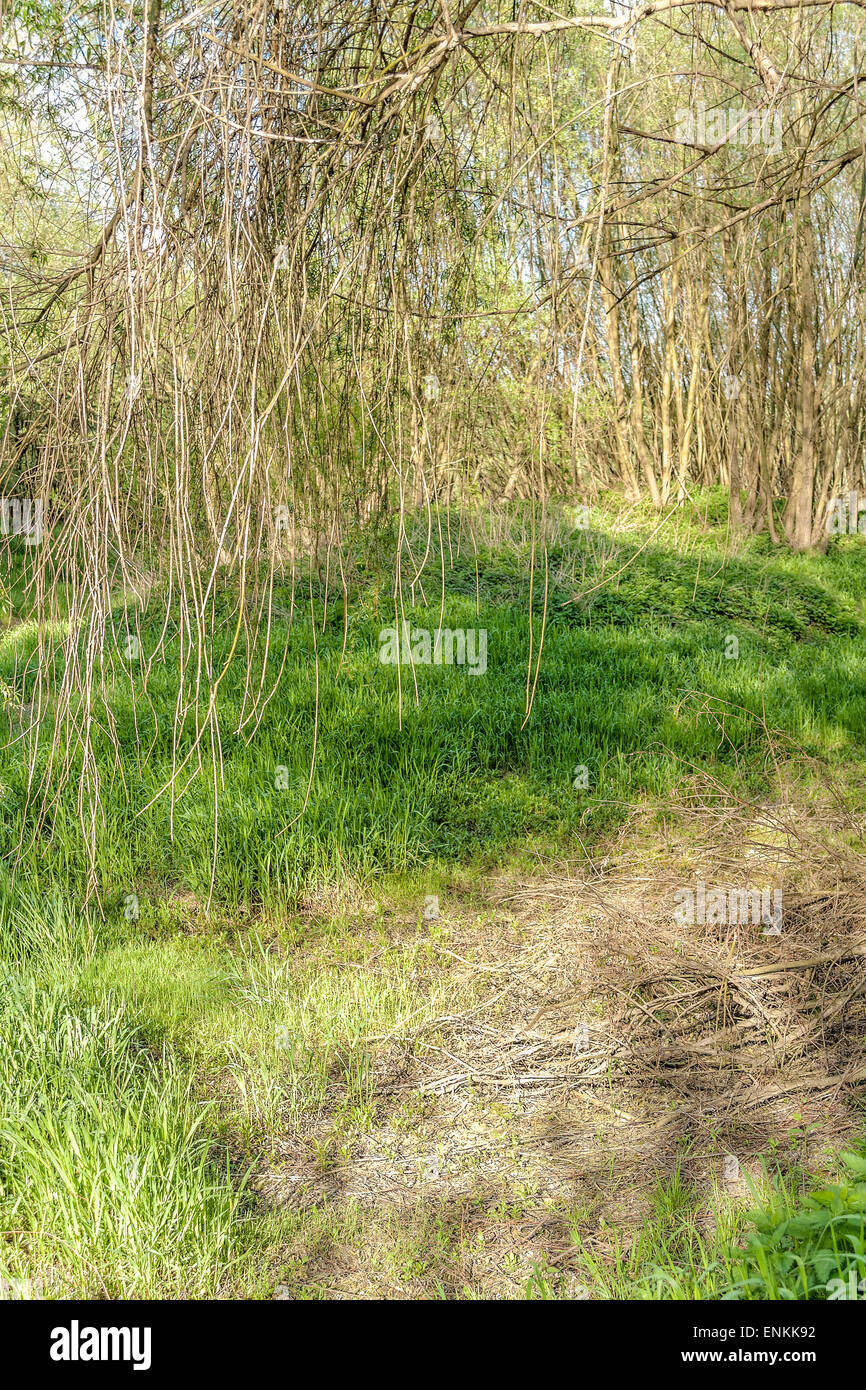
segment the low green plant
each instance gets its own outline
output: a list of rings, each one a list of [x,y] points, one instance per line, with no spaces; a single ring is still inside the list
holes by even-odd
[[[850,1152],[842,1154],[843,1176],[839,1182],[823,1185],[797,1201],[783,1184],[777,1182],[768,1205],[749,1214],[755,1227],[742,1254],[731,1263],[732,1282],[723,1297],[740,1299],[803,1300],[841,1299],[866,1297],[866,1158]]]

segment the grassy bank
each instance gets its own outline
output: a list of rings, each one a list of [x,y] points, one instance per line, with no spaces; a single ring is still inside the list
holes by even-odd
[[[43,1279],[47,1290],[99,1296],[270,1296],[278,1285],[303,1298],[328,1292],[310,1273],[310,1252],[328,1246],[368,1251],[369,1289],[403,1282],[432,1296],[483,1296],[483,1288],[455,1273],[467,1249],[466,1222],[438,1207],[433,1186],[414,1227],[377,1257],[353,1194],[335,1189],[302,1205],[285,1197],[297,1149],[321,1175],[338,1174],[384,1117],[396,1137],[412,1132],[426,1101],[395,1078],[386,1108],[378,1074],[383,1047],[412,1051],[416,1028],[476,1008],[485,974],[460,967],[464,949],[437,903],[449,901],[475,948],[495,929],[485,890],[492,873],[527,874],[610,842],[633,813],[647,814],[647,855],[655,853],[652,825],[668,823],[706,781],[756,803],[782,780],[805,805],[829,777],[856,814],[863,811],[866,734],[866,614],[862,540],[844,538],[821,557],[790,555],[757,538],[731,553],[724,520],[711,496],[702,511],[653,534],[658,520],[606,504],[582,533],[561,522],[531,578],[527,521],[516,511],[506,525],[432,539],[430,565],[413,605],[395,613],[381,570],[370,560],[353,568],[347,624],[340,597],[313,588],[313,613],[285,589],[275,593],[271,648],[261,679],[275,690],[259,722],[251,721],[243,666],[230,667],[219,691],[219,770],[205,769],[179,796],[157,795],[195,741],[194,718],[175,728],[180,636],[169,613],[167,646],[142,680],[167,615],[154,600],[138,619],[139,655],[126,656],[129,614],[118,604],[114,638],[101,653],[107,708],[96,711],[101,823],[94,865],[86,861],[74,777],[39,819],[21,731],[39,694],[19,572],[9,574],[10,623],[0,642],[7,745],[0,756],[2,1039],[0,1043],[0,1276]],[[578,1277],[597,1296],[813,1296],[852,1267],[804,1207],[802,1190],[766,1199],[771,1227],[746,1257],[731,1253],[744,1231],[743,1200],[711,1232],[693,1219],[708,1197],[668,1178],[656,1190],[656,1207],[604,1261],[584,1248],[581,1213],[557,1196]],[[484,629],[487,670],[431,665],[399,670],[379,660],[381,630],[407,620],[415,629]],[[518,1259],[513,1281],[530,1296],[568,1296],[570,1285],[537,1260],[528,1273]],[[847,1250],[862,1240],[861,1184],[839,1197]],[[232,645],[233,625],[216,622],[211,665],[220,670]],[[544,649],[530,719],[525,720],[528,657]],[[56,731],[49,706],[42,720],[38,775]],[[261,1158],[284,1175],[278,1191],[259,1182]]]

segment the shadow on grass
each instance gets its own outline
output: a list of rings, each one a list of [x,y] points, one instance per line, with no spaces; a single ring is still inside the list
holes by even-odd
[[[738,559],[620,542],[611,579],[584,600],[562,573],[584,542],[554,552],[543,653],[531,715],[524,728],[530,637],[529,615],[517,597],[505,604],[490,601],[518,564],[513,556],[481,555],[476,611],[474,562],[460,561],[448,577],[444,625],[487,629],[488,670],[475,676],[464,667],[420,667],[403,671],[401,722],[396,667],[379,664],[379,629],[394,620],[386,613],[373,616],[374,595],[362,590],[341,667],[342,617],[337,611],[317,638],[320,672],[316,760],[307,800],[316,713],[311,627],[296,615],[283,674],[253,738],[237,736],[245,685],[242,667],[231,669],[219,692],[221,779],[214,892],[223,904],[275,900],[290,903],[323,882],[413,870],[430,861],[493,860],[524,844],[549,852],[608,831],[642,800],[671,797],[693,769],[710,770],[721,782],[760,796],[765,777],[765,724],[816,758],[861,761],[866,734],[866,631],[861,621],[862,546],[838,547],[821,559],[768,551],[760,542]],[[172,802],[168,795],[142,810],[171,777],[177,651],[171,642],[148,687],[134,701],[128,675],[118,673],[109,700],[119,742],[122,777],[107,732],[96,730],[105,832],[98,850],[98,873],[106,888],[154,892],[179,879],[200,895],[209,894],[214,850],[214,778],[207,770]],[[86,869],[77,829],[76,787],[69,785],[52,805],[38,878],[83,882]],[[27,767],[20,742],[0,757],[0,842],[10,857],[25,824]],[[35,672],[20,691],[15,687],[26,651],[0,658],[11,736],[20,730],[13,716],[16,701],[33,700]],[[415,628],[437,629],[439,602],[406,611]],[[279,625],[266,679],[278,673],[286,631]],[[157,639],[161,614],[142,633],[143,655]],[[192,719],[177,741],[181,759],[195,739]],[[231,641],[229,629],[216,635],[215,668]],[[541,609],[533,618],[532,650],[538,655]]]

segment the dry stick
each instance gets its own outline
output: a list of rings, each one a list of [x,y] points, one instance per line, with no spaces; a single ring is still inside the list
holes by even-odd
[[[306,810],[310,795],[315,768],[318,740],[319,718],[319,663],[312,589],[312,570],[310,570],[309,580],[310,588],[311,629],[314,647],[315,693],[313,742],[308,783],[303,804],[297,815],[285,826],[278,832],[276,838],[280,837],[300,819]]]
[[[546,620],[548,608],[548,585],[549,581],[548,564],[548,554],[547,547],[545,544],[544,551],[545,575],[543,601],[542,626],[539,638],[539,644],[531,693],[528,692],[526,714],[521,727],[521,731],[525,728],[531,715],[540,668],[546,628]],[[532,623],[532,615],[530,610],[530,627]]]
[[[520,22],[471,30],[467,22],[474,5],[442,26],[437,18],[414,34],[410,51],[408,41],[397,51],[389,47],[388,24],[399,24],[399,9],[387,10],[381,18],[381,34],[374,33],[373,20],[351,23],[347,51],[371,53],[362,66],[354,56],[346,67],[339,68],[339,52],[320,39],[317,74],[337,72],[333,84],[309,80],[299,48],[292,49],[287,27],[267,28],[267,39],[260,36],[261,15],[242,17],[232,35],[221,24],[221,15],[206,6],[199,14],[211,16],[209,30],[193,23],[195,15],[187,15],[162,32],[169,60],[162,63],[160,82],[175,88],[165,96],[165,111],[194,109],[194,117],[180,131],[171,173],[160,182],[154,161],[161,150],[171,151],[172,133],[143,131],[145,146],[156,153],[149,160],[148,186],[153,185],[154,206],[167,207],[167,193],[176,189],[182,208],[171,251],[200,277],[192,294],[202,317],[189,322],[205,325],[205,335],[212,334],[215,342],[211,371],[202,378],[201,387],[226,406],[221,420],[231,452],[241,417],[248,410],[251,432],[255,433],[255,400],[247,399],[250,388],[244,356],[249,337],[270,332],[271,293],[260,294],[256,278],[259,253],[264,254],[276,220],[266,198],[285,175],[290,191],[287,216],[293,244],[292,294],[305,275],[305,263],[309,258],[309,238],[323,231],[334,230],[348,203],[375,229],[368,237],[365,229],[358,267],[352,269],[354,297],[348,310],[337,321],[338,328],[375,296],[366,292],[375,279],[363,280],[362,259],[375,275],[379,250],[402,234],[402,193],[417,173],[417,157],[402,150],[391,166],[382,147],[395,130],[402,141],[413,119],[409,101],[413,88],[435,90],[447,63],[456,71],[464,59],[454,41],[479,47],[481,40],[501,37],[513,65],[516,45],[511,36],[535,36],[590,26],[616,39],[629,36],[638,23],[687,4],[665,2],[645,5],[629,16],[585,16],[533,26]],[[94,358],[109,358],[103,347],[122,338],[115,328],[127,329],[127,340],[118,351],[118,362],[147,360],[157,380],[165,338],[161,337],[160,314],[169,311],[172,294],[180,296],[190,288],[176,281],[170,290],[162,283],[159,256],[155,272],[138,244],[128,246],[130,282],[126,296],[120,301],[115,271],[103,252],[91,269],[87,305],[81,280],[83,326],[69,337],[80,352],[82,415],[87,417],[95,397]],[[112,435],[111,379],[108,375],[97,411],[98,446],[91,461],[67,426],[76,414],[70,397],[70,408],[64,415],[59,398],[56,410],[57,457],[73,475],[79,461],[86,462],[82,507],[76,506],[75,518],[87,535],[105,524],[92,510],[94,493],[108,479],[114,490],[106,492],[114,528],[124,537],[123,517],[114,517],[122,484],[111,478],[109,445]],[[136,410],[136,425],[146,436],[147,472],[134,483],[152,487],[154,468],[165,468],[169,487],[178,499],[172,520],[169,566],[182,608],[187,609],[187,594],[196,588],[193,558],[194,530],[183,500],[189,481],[185,443],[173,481],[153,410],[148,417]],[[255,500],[253,482],[268,493],[266,445],[256,437],[251,446],[249,484],[238,510],[247,512],[237,520],[244,539],[234,559],[243,555],[244,583],[249,559],[249,525]],[[202,667],[208,664],[203,602],[192,633],[188,612],[184,611],[182,679],[195,680],[196,693]],[[292,167],[285,150],[268,153],[268,144],[281,140],[314,138],[325,128],[344,132],[332,148],[303,153],[303,161]],[[304,388],[297,370],[301,347],[312,352],[318,345],[311,329],[308,334],[298,318],[295,349],[285,354],[294,378],[290,394],[293,406],[304,412]],[[94,550],[81,588],[84,599],[90,604],[97,592],[103,604],[110,593],[105,553]],[[409,274],[395,253],[386,257],[392,296],[388,311],[407,317],[424,310],[397,301],[396,288],[404,291]],[[71,658],[63,684],[62,698],[71,701],[78,678],[89,683],[94,669],[92,645],[99,637],[93,630],[90,654],[83,669]],[[375,425],[387,450],[388,412],[380,412],[376,384],[369,396],[363,388],[360,362],[357,376],[365,411],[381,417]],[[714,7],[743,13],[750,8],[768,13],[790,7],[772,0],[732,0]],[[327,334],[326,306],[335,301],[339,280],[325,278],[314,321]],[[244,181],[258,183],[257,210],[261,222],[238,212],[249,195]],[[200,740],[206,726],[217,719],[213,701],[203,717],[193,753],[201,764]],[[201,243],[181,245],[181,235],[190,236],[190,224],[201,214]],[[149,538],[159,544],[159,502],[148,514]],[[851,151],[820,166],[818,179],[834,168],[840,172]],[[546,144],[528,123],[533,148],[524,169]],[[178,702],[177,748],[190,705]],[[340,507],[340,489],[327,487],[326,509]],[[637,197],[657,196],[666,186],[649,181]],[[79,720],[80,736],[89,747],[93,723]],[[530,683],[532,648],[527,676],[527,717],[536,686]],[[192,196],[186,182],[191,153],[200,166],[191,177]],[[125,155],[117,131],[114,150],[122,170]],[[279,384],[265,415],[275,410],[286,379]],[[305,111],[297,105],[295,87],[303,84]],[[154,32],[145,25],[146,43],[153,58]],[[561,282],[551,299],[536,298],[534,312],[546,303],[556,301]],[[280,102],[286,107],[286,119],[270,114]],[[92,419],[79,421],[84,426],[78,438],[86,440]],[[481,237],[473,237],[472,256],[480,255]],[[184,317],[173,319],[172,331],[180,335]],[[144,171],[131,187],[144,192]],[[237,628],[230,656],[234,660],[241,627]],[[171,182],[179,169],[183,174],[183,188]],[[335,453],[328,449],[328,472],[335,467]],[[516,83],[512,80],[509,89],[513,115]],[[169,40],[175,33],[183,40],[176,50]],[[194,131],[202,131],[201,145],[193,147]],[[309,176],[309,193],[295,193]],[[473,53],[469,54],[484,77],[487,73]],[[365,192],[362,181],[370,176],[372,193]],[[152,76],[154,63],[146,59],[145,71]],[[87,547],[75,547],[75,558],[83,556]],[[365,372],[373,355],[363,353]],[[737,215],[755,216],[760,206]],[[218,175],[208,181],[211,161]],[[588,318],[585,314],[581,340],[585,340]],[[124,413],[128,426],[133,418],[132,408]],[[326,120],[336,105],[337,121]],[[71,739],[65,747],[68,772]],[[171,60],[178,54],[181,60],[176,71]],[[176,769],[179,781],[187,760]],[[634,199],[622,202],[620,210],[635,203]],[[341,160],[350,160],[345,176]],[[163,101],[156,102],[158,122]],[[273,71],[278,79],[273,83],[267,75]],[[793,197],[786,185],[782,197]],[[388,390],[398,380],[388,377]],[[200,717],[196,702],[194,716],[198,724]],[[215,149],[213,160],[202,157]],[[736,196],[721,189],[718,196]],[[101,451],[104,467],[96,466]],[[87,771],[93,775],[88,752]],[[285,55],[298,52],[298,61]],[[513,171],[515,156],[508,150]],[[502,206],[498,198],[490,206]]]
[[[769,975],[781,972],[812,969],[823,964],[833,963],[866,955],[866,942],[836,953],[832,952],[809,958],[781,962],[766,966],[754,967],[747,970],[732,972],[731,979]]]

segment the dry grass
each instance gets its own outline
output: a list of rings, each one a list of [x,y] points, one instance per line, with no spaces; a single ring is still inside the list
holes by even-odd
[[[316,1131],[286,1136],[259,1170],[255,1186],[268,1202],[301,1218],[294,1265],[300,1283],[330,1296],[515,1296],[538,1266],[554,1272],[564,1293],[580,1288],[577,1240],[602,1258],[621,1239],[627,1244],[650,1207],[653,1188],[682,1175],[702,1198],[701,1221],[710,1227],[721,1202],[744,1197],[765,1166],[790,1174],[816,1166],[857,1127],[853,1085],[866,1077],[863,1027],[866,990],[866,870],[850,843],[852,824],[833,804],[748,806],[713,800],[705,785],[692,810],[648,839],[649,825],[632,823],[599,859],[521,882],[503,878],[485,884],[486,923],[443,904],[442,930],[424,984],[446,985],[453,1008],[396,1037],[379,1040],[364,1123],[355,1129],[321,1120]],[[761,926],[683,928],[672,920],[674,889],[698,880],[734,887],[777,885],[783,890],[784,916],[780,935],[764,935]],[[394,920],[393,931],[404,942],[410,925]]]

